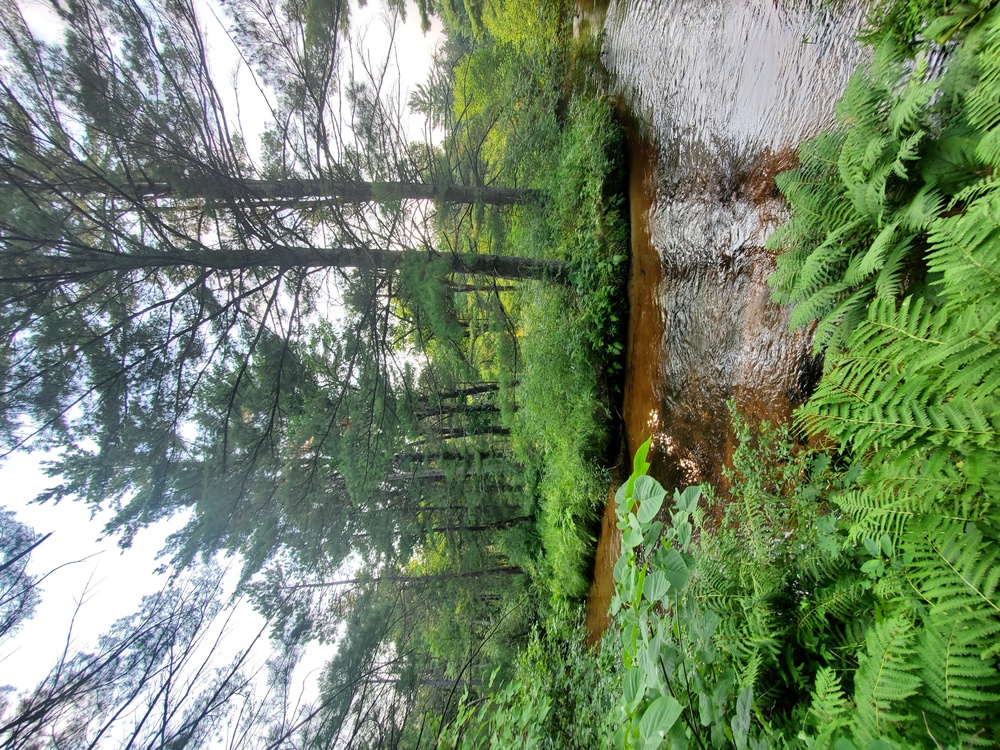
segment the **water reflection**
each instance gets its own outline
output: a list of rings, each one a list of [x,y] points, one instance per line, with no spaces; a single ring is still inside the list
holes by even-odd
[[[862,57],[854,38],[864,10],[855,4],[833,10],[828,2],[706,0],[665,3],[649,0],[612,2],[606,14],[603,55],[617,91],[639,124],[631,145],[632,252],[631,310],[624,410],[629,454],[651,435],[656,449],[651,472],[669,487],[707,481],[720,488],[722,465],[733,449],[726,404],[730,398],[752,419],[784,420],[801,399],[802,371],[809,366],[809,332],[788,333],[787,311],[770,302],[766,280],[774,261],[762,246],[784,210],[774,188],[773,174],[794,165],[796,144],[832,121],[833,104]],[[613,534],[603,534],[588,622],[594,630],[610,596]],[[615,530],[606,515],[604,529]]]

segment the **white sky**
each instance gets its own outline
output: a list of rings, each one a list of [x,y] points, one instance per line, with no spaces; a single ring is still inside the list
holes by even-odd
[[[56,505],[37,506],[29,502],[52,482],[42,472],[38,455],[15,455],[0,464],[0,504],[17,513],[17,518],[42,534],[52,531],[53,535],[34,551],[29,570],[37,576],[58,568],[44,583],[42,602],[32,620],[25,624],[17,635],[0,644],[0,685],[11,685],[21,690],[33,687],[56,662],[62,650],[78,600],[86,595],[73,628],[74,642],[82,646],[94,641],[113,621],[134,611],[143,595],[158,590],[165,580],[154,572],[157,554],[167,536],[184,522],[183,518],[165,521],[139,534],[130,550],[121,551],[113,539],[101,538],[103,519],[91,519],[87,507],[68,499]],[[263,125],[268,109],[247,70],[238,71],[237,58],[224,35],[220,33],[207,0],[202,0],[214,68],[223,81],[236,75],[241,123]],[[410,5],[406,23],[396,30],[396,64],[404,103],[410,89],[425,78],[440,32],[438,27],[426,36],[420,31],[418,10]],[[362,32],[365,52],[374,60],[384,60],[389,42],[381,3],[370,1],[367,7],[353,9],[352,36]],[[23,0],[22,7],[30,25],[49,40],[59,27],[52,14],[37,0]],[[310,652],[300,674],[313,676],[330,654],[329,648]],[[244,618],[248,633],[255,633],[261,620],[247,608]],[[259,146],[259,131],[244,134],[252,154]],[[225,105],[235,119],[236,93]],[[423,131],[417,124],[412,130],[414,139]]]

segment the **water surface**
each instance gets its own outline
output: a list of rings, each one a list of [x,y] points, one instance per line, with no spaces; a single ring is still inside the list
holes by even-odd
[[[788,310],[771,302],[766,282],[774,261],[762,245],[786,211],[774,185],[774,174],[795,165],[797,144],[833,122],[833,105],[863,56],[854,38],[863,16],[863,6],[764,0],[683,0],[667,3],[648,0],[612,2],[605,13],[603,57],[612,77],[612,93],[621,98],[634,123],[630,146],[631,243],[630,318],[623,413],[629,456],[650,436],[654,443],[652,474],[670,488],[706,481],[724,492],[721,470],[734,448],[726,402],[731,400],[752,420],[785,420],[806,394],[813,376],[810,331],[788,331]],[[601,631],[612,589],[611,570],[621,546],[610,505],[605,515],[588,609],[588,626],[593,636]]]

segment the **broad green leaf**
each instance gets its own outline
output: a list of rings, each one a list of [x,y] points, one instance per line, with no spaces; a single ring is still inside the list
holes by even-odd
[[[736,676],[733,668],[727,668],[719,677],[713,692],[713,700],[718,710],[721,712],[728,701],[735,683]]]
[[[675,500],[678,510],[688,512],[693,512],[697,509],[700,498],[702,494],[702,489],[700,485],[693,485],[686,488],[682,494],[675,491]]]
[[[654,556],[653,565],[664,573],[674,592],[679,592],[685,588],[690,578],[690,573],[687,563],[678,551],[672,547],[660,549]]]
[[[627,484],[623,484],[616,492],[614,500],[615,499],[616,508],[620,513],[624,508],[626,494]]]
[[[709,727],[712,723],[714,716],[714,708],[711,697],[708,693],[702,692],[698,692],[699,706],[699,710],[700,722],[703,727]]]
[[[656,602],[661,600],[666,595],[670,588],[670,583],[665,573],[659,570],[655,570],[644,580],[643,591],[643,596],[648,600],[652,602]]]
[[[625,571],[620,582],[621,596],[624,601],[632,602],[635,598],[637,585],[636,584],[637,571],[634,567],[628,566]]]
[[[863,541],[866,550],[870,556],[876,558],[880,556],[880,548],[878,543],[873,539],[866,537]]]
[[[613,578],[617,584],[622,582],[628,568],[628,559],[625,553],[619,555],[613,569]]]
[[[639,727],[641,740],[646,748],[655,748],[659,746],[667,732],[672,728],[682,712],[681,704],[671,696],[660,696],[649,705],[643,714]]]
[[[690,544],[692,533],[692,525],[686,520],[676,525],[677,537],[681,549],[687,550]]]
[[[677,647],[672,645],[672,641],[664,641],[663,645],[660,652],[660,664],[663,672],[672,679],[677,673],[683,655]]]
[[[621,608],[622,601],[619,595],[616,592],[612,597],[610,602],[608,614],[613,617],[618,613]]]
[[[631,549],[642,544],[644,538],[640,530],[629,528],[625,530],[624,529],[622,539],[623,549]]]
[[[651,644],[646,644],[639,648],[637,655],[637,665],[644,677],[645,683],[654,693],[665,688],[665,684],[660,673],[659,662],[659,649],[658,644],[651,648]]]
[[[663,521],[654,521],[644,532],[644,542],[645,546],[644,551],[647,558],[652,554],[654,548],[659,541],[663,528]]]
[[[626,708],[630,714],[635,712],[646,693],[646,680],[641,670],[634,667],[627,670],[623,682],[623,690]]]
[[[650,465],[646,460],[651,444],[652,438],[649,438],[638,448],[633,461],[633,475],[645,475]]]
[[[891,558],[893,554],[893,545],[891,537],[887,534],[883,534],[880,539],[880,547],[885,556]]]
[[[650,523],[659,511],[666,496],[666,492],[660,484],[654,478],[647,476],[641,476],[636,479],[635,486],[635,496],[639,503],[637,514],[639,521],[644,524]]]
[[[638,569],[632,602],[637,611],[641,603],[642,593],[647,572],[645,567]]]
[[[752,688],[748,686],[742,689],[737,700],[736,715],[732,720],[731,725],[733,732],[734,742],[739,750],[745,750],[747,746],[747,741],[750,725],[750,714],[752,706]]]
[[[667,735],[669,742],[669,747],[673,750],[687,750],[690,746],[690,739],[686,730],[685,722],[676,722]]]

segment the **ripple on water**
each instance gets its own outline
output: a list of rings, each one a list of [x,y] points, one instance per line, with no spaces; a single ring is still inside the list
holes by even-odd
[[[722,490],[721,469],[734,447],[725,401],[732,399],[751,420],[786,420],[801,397],[802,372],[811,358],[809,331],[788,331],[788,311],[770,301],[766,280],[774,261],[762,245],[785,212],[774,186],[774,174],[795,165],[795,145],[833,122],[833,105],[864,55],[853,39],[863,16],[863,5],[785,0],[681,0],[667,4],[653,0],[612,1],[606,14],[603,53],[616,93],[623,98],[644,138],[631,138],[632,276],[629,289],[631,311],[623,412],[629,455],[651,435],[655,446],[651,473],[669,487],[707,481]],[[611,507],[605,514],[588,616],[592,636],[600,631],[613,587],[611,569],[620,544]]]

